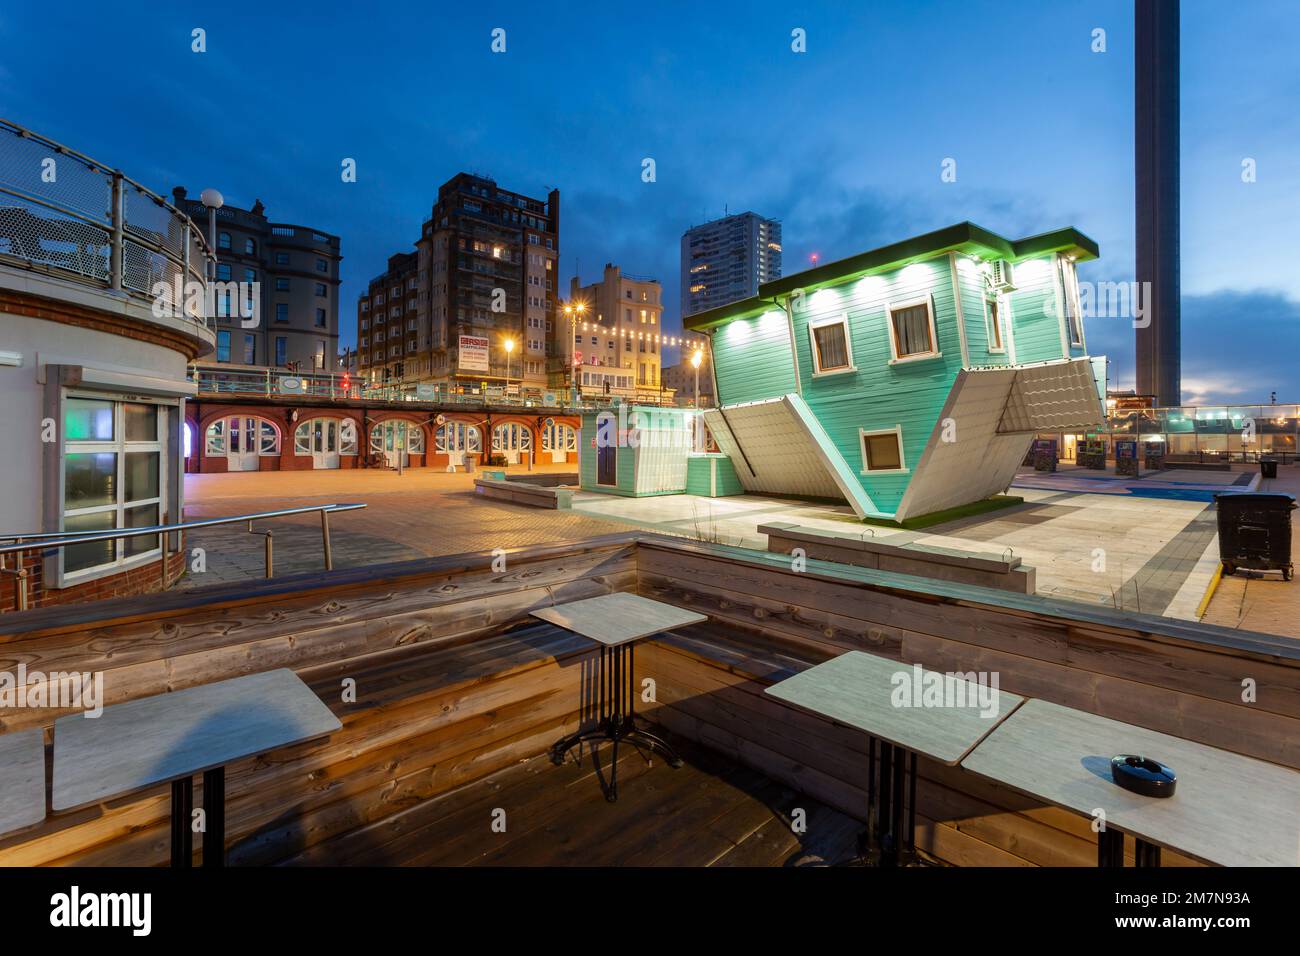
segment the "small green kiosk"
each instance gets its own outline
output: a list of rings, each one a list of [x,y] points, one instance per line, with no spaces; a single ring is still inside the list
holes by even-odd
[[[744,493],[727,455],[693,452],[696,447],[705,447],[696,432],[704,427],[697,412],[687,409],[631,405],[619,405],[606,410],[588,412],[583,415],[579,458],[580,486],[585,491],[634,497],[690,493],[709,497]]]

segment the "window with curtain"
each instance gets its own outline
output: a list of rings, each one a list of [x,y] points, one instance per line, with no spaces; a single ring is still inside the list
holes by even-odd
[[[936,352],[932,338],[929,307],[927,303],[920,303],[890,310],[895,356],[899,359]]]
[[[811,326],[814,351],[815,371],[822,372],[845,370],[851,368],[851,361],[848,336],[848,323],[846,316],[837,321]]]

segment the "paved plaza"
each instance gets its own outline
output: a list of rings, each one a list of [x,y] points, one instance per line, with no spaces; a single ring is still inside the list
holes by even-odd
[[[638,527],[717,543],[766,549],[758,525],[779,521],[846,534],[1013,555],[1036,568],[1039,595],[1193,620],[1214,583],[1218,564],[1213,494],[1226,488],[1246,490],[1260,483],[1253,468],[1231,472],[1169,471],[1133,480],[1065,467],[1056,474],[1021,473],[1011,492],[1026,499],[1021,505],[912,532],[864,525],[844,506],[755,496],[710,499],[684,495],[632,498],[577,492],[572,511],[551,511],[488,500],[473,493],[473,476],[417,469],[399,473],[383,470],[248,473],[187,476],[187,518],[221,516],[332,502],[365,502],[366,510],[333,516],[330,523],[336,569],[469,551],[563,542]],[[1295,587],[1278,576],[1241,573],[1218,583],[1204,620],[1233,627],[1300,636]],[[178,586],[189,587],[260,578],[264,572],[263,539],[240,524],[192,532],[187,547],[203,549],[207,571],[188,575]],[[323,568],[320,521],[315,515],[259,522],[256,530],[273,530],[276,576]],[[1263,484],[1259,490],[1300,491],[1300,476],[1286,467],[1281,478]],[[572,473],[571,466],[539,466],[538,471]]]

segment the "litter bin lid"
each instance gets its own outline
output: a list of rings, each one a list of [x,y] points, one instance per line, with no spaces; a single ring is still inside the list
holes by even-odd
[[[1296,499],[1294,495],[1283,493],[1273,493],[1248,492],[1234,493],[1215,493],[1214,498],[1217,504],[1227,500],[1239,502],[1243,505],[1258,505],[1282,507],[1285,501],[1293,509],[1296,505]]]

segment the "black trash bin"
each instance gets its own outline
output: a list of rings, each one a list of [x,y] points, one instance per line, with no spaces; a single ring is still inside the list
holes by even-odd
[[[1224,573],[1230,575],[1238,568],[1281,571],[1285,580],[1292,579],[1291,544],[1291,512],[1297,507],[1293,495],[1276,493],[1215,494],[1220,555]]]
[[[1261,476],[1265,479],[1273,479],[1277,478],[1278,470],[1278,462],[1276,458],[1271,458],[1261,457],[1260,462]]]

